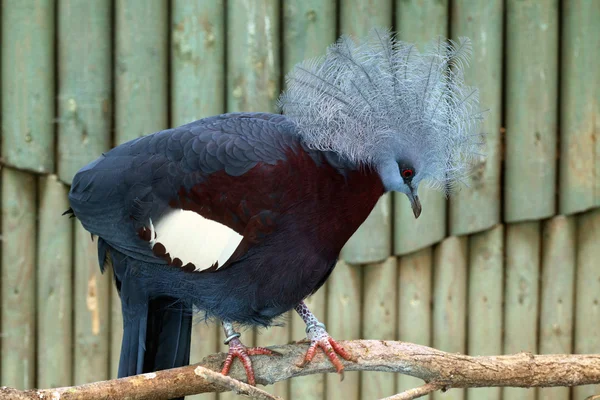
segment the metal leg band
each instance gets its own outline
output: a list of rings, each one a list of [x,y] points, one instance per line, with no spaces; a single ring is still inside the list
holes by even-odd
[[[326,325],[320,322],[315,322],[317,323],[311,323],[306,325],[306,327],[305,331],[307,335],[309,334],[310,330],[315,329],[313,328],[319,327],[325,330],[326,330]]]
[[[228,345],[230,341],[234,339],[234,338],[238,338],[242,335],[240,333],[236,332],[234,332],[234,333],[230,335],[225,339],[223,343],[226,345]]]

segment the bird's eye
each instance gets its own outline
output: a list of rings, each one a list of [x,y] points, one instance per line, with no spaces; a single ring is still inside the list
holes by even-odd
[[[414,170],[410,168],[406,168],[401,171],[401,174],[404,179],[411,179],[414,175]]]

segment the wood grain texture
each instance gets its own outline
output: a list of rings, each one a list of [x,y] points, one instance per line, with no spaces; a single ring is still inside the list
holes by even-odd
[[[557,216],[544,222],[542,238],[542,268],[539,340],[539,354],[568,354],[572,353],[573,332],[574,288],[576,261],[576,221],[575,217]],[[538,389],[538,400],[568,400],[570,391],[568,387]]]
[[[398,340],[415,343],[427,346],[431,345],[432,313],[432,286],[433,252],[432,246],[419,251],[400,257],[398,261]],[[422,385],[422,380],[401,374],[397,376],[397,393],[406,390]],[[422,398],[429,399],[430,395]]]
[[[36,386],[47,388],[71,385],[72,375],[72,272],[73,219],[61,215],[68,207],[68,187],[59,181],[56,175],[39,178],[38,183],[39,202],[37,239],[37,303],[36,307],[37,321],[37,369]]]
[[[386,194],[379,201],[370,215],[342,249],[341,258],[350,263],[371,263],[385,260],[392,252],[392,194]],[[389,27],[392,23],[392,0],[342,0],[339,2],[340,24],[341,34],[349,34],[357,37],[366,35],[371,28],[378,26]]]
[[[294,378],[290,383],[290,399],[322,400],[325,395],[325,375],[320,374]],[[326,305],[327,283],[316,293],[304,301],[314,315],[321,321],[326,322]],[[307,337],[305,331],[306,325],[295,311],[290,320],[291,324],[292,341],[299,341]]]
[[[111,297],[110,304],[110,364],[110,371],[109,375],[112,380],[118,376],[118,370],[123,334],[123,322],[121,302],[118,292],[113,280],[109,285],[110,297]],[[105,272],[110,275],[114,272],[110,269]]]
[[[558,57],[558,0],[550,0],[542,2],[524,2],[517,0],[508,0],[507,5],[507,23],[511,28],[507,31],[506,68],[506,125],[504,211],[506,222],[512,222],[544,218],[555,214],[557,119]]]
[[[497,225],[492,229],[469,236],[468,311],[468,355],[495,355],[502,354],[503,309],[503,290],[504,270],[503,266],[504,252],[504,225]],[[470,389],[466,392],[468,397],[484,400],[501,400],[501,388],[494,387],[490,388]]]
[[[225,72],[223,67],[225,55],[225,10],[223,0],[176,0],[171,2],[171,41],[170,45],[171,57],[171,107],[172,125],[176,126],[208,116],[224,113],[225,97]]]
[[[362,314],[362,339],[394,340],[396,336],[397,318],[398,313],[397,288],[397,275],[398,271],[396,257],[390,257],[383,262],[376,264],[370,264],[363,266],[363,291]],[[361,372],[361,399],[378,399],[396,394],[395,383],[396,377],[392,374],[383,374],[375,372]]]
[[[453,236],[444,240],[435,248],[434,257],[433,336],[433,348],[455,353],[466,353],[467,325],[466,315],[467,311],[467,290],[468,252],[468,239],[464,237],[457,237]],[[433,394],[432,399],[442,399],[461,400],[465,398],[465,389],[452,389],[444,394],[437,392]]]
[[[168,9],[166,0],[147,1],[143,0],[116,0],[115,7],[116,28],[115,77],[115,145],[163,129],[167,128],[167,63],[168,59],[167,44]]]
[[[600,206],[600,68],[600,50],[600,2],[593,0],[570,0],[562,3],[561,65],[560,131],[559,198],[560,214],[569,214],[585,210],[594,206]]]
[[[248,0],[228,2],[227,9],[227,111],[261,111],[265,112],[274,111],[280,88],[280,71],[279,14],[279,3],[275,0],[254,1]]]
[[[500,222],[500,214],[502,199],[500,183],[501,171],[501,135],[500,130],[502,118],[503,18],[504,8],[502,0],[479,1],[475,0],[457,0],[452,2],[451,38],[457,39],[461,36],[470,37],[473,47],[473,55],[469,66],[465,71],[465,80],[467,84],[475,86],[479,89],[481,110],[489,110],[483,114],[484,119],[479,130],[485,135],[485,157],[475,163],[472,175],[468,181],[469,185],[451,196],[449,210],[450,234],[455,235],[467,234],[488,229]]]
[[[573,352],[577,354],[597,354],[600,350],[600,269],[598,268],[600,257],[600,208],[578,216],[577,221],[577,248],[576,252],[577,266],[576,276],[575,331]],[[591,385],[573,388],[574,399],[581,399],[600,393],[600,385]]]
[[[335,268],[328,282],[327,295],[327,318],[326,323],[328,333],[336,340],[358,339],[361,335],[362,275],[362,267],[350,265],[340,260]],[[358,400],[360,396],[360,375],[356,372],[345,372],[345,378],[341,383],[338,374],[327,374],[326,379],[326,399],[331,400]]]
[[[274,326],[267,329],[261,328],[256,328],[256,335],[255,344],[256,346],[265,347],[290,343],[291,337],[289,322],[292,315],[290,311],[282,316],[280,322],[284,323],[284,326]],[[282,398],[289,398],[289,381],[282,381],[266,387],[263,389],[267,392]]]
[[[2,61],[1,65],[2,87],[2,125],[2,158],[5,163],[16,168],[48,173],[54,171],[54,112],[55,106],[54,45],[53,41],[55,27],[54,14],[55,0],[21,0],[2,2]]]
[[[393,193],[394,205],[394,254],[400,255],[405,254],[424,248],[441,240],[446,236],[446,200],[442,192],[426,187],[423,183],[419,188],[419,196],[423,209],[421,216],[415,220],[407,195],[399,193]],[[401,40],[417,44],[418,49],[422,50],[424,45],[439,36],[447,37],[448,31],[448,0],[423,2],[418,0],[403,1],[396,0],[396,29]]]
[[[523,352],[537,353],[540,266],[541,228],[540,221],[506,224],[506,243],[505,252],[506,256],[505,277],[504,337],[503,354],[511,354]],[[503,388],[504,399],[525,400],[535,400],[537,389]]]
[[[0,381],[2,385],[24,389],[35,387],[35,368],[36,356],[35,352],[36,334],[35,296],[36,280],[36,179],[34,175],[7,167],[2,167],[2,240],[0,286],[1,284],[1,340]]]
[[[107,379],[109,372],[109,361],[110,295],[109,285],[112,284],[110,274],[101,274],[98,262],[96,241],[92,241],[90,234],[82,227],[80,221],[75,221],[75,251],[74,308],[75,332],[73,364],[75,384],[87,383]]]
[[[283,0],[283,53],[283,74],[289,73],[294,65],[304,60],[325,54],[327,46],[336,40],[336,1],[308,0],[301,1],[291,0]]]
[[[58,175],[63,182],[70,184],[74,175],[80,168],[97,158],[104,151],[109,150],[111,143],[111,103],[112,89],[111,54],[112,50],[111,39],[111,0],[86,1],[82,0],[64,0],[58,2],[58,119],[58,153],[57,157]]]

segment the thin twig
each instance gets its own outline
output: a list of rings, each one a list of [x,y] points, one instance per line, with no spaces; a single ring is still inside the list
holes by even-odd
[[[243,395],[253,398],[251,399],[268,400],[283,400],[282,398],[272,395],[265,391],[238,380],[198,365],[194,370],[195,374],[203,378],[212,383],[216,384],[232,391],[239,395]]]
[[[382,400],[411,400],[419,398],[429,394],[435,391],[443,388],[444,386],[438,383],[434,382],[430,382],[422,386],[404,391],[395,395],[391,396],[381,399]]]

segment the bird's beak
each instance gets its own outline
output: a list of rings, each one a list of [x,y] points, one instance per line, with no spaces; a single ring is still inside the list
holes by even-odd
[[[418,195],[414,194],[412,190],[411,189],[411,193],[408,195],[411,205],[415,218],[417,218],[421,215],[422,208]]]

